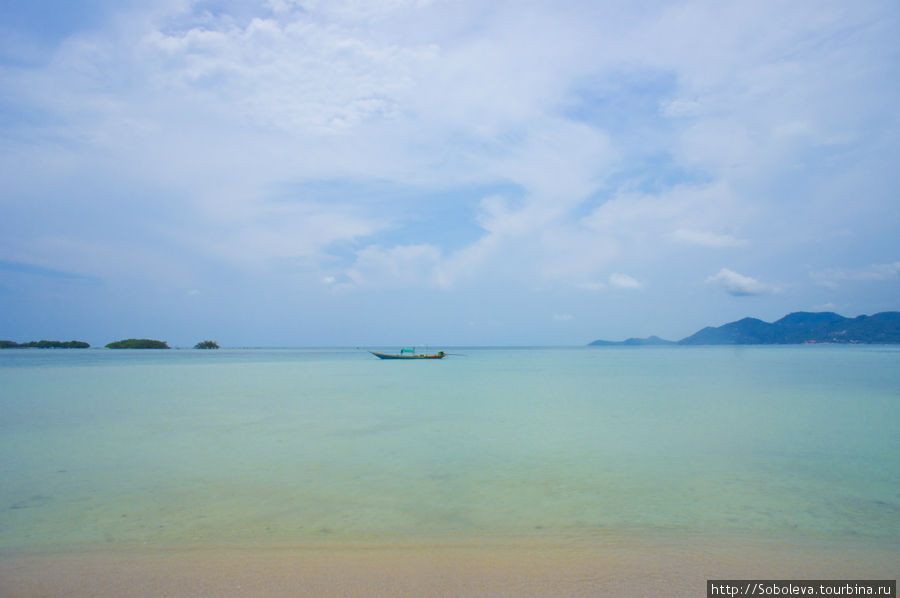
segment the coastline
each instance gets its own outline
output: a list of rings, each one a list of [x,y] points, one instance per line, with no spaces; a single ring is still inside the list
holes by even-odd
[[[653,538],[638,534],[628,537],[578,538],[444,537],[386,540],[382,539],[275,546],[165,546],[0,553],[0,596],[22,598],[56,595],[88,598],[181,596],[254,597],[316,596],[321,597],[466,596],[523,597],[579,596],[703,596],[707,579],[896,579],[900,570],[900,547],[873,547],[860,542],[796,543],[763,539],[731,539],[694,536]]]

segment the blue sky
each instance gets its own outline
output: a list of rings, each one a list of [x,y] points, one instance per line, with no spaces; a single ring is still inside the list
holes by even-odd
[[[227,346],[394,345],[565,345],[654,334],[677,340],[701,328],[752,315],[770,321],[793,311],[835,311],[848,316],[900,309],[900,8],[896,2],[503,2],[419,0],[93,1],[0,2],[0,339],[78,338],[99,345],[124,337],[156,337],[182,347],[210,337]]]

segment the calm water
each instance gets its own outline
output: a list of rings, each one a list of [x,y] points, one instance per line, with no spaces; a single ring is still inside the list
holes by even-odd
[[[367,538],[485,534],[590,538],[605,534],[687,534],[836,542],[850,539],[897,549],[900,527],[900,347],[817,347],[677,348],[469,349],[441,361],[387,362],[357,350],[83,351],[0,351],[0,548],[11,550],[85,545],[276,544]]]

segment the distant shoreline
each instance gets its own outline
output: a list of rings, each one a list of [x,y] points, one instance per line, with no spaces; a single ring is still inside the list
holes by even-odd
[[[79,349],[90,348],[89,344],[83,341],[74,340],[70,341],[43,340],[37,341],[31,341],[24,343],[17,343],[14,341],[4,340],[0,340],[0,349],[27,349],[31,348],[46,349]]]
[[[793,312],[772,323],[749,317],[717,327],[707,327],[679,341],[670,341],[654,336],[646,338],[630,338],[624,341],[597,340],[590,342],[588,346],[643,346],[696,345],[786,345],[809,344],[900,344],[900,312],[882,312],[870,316],[861,315],[851,319],[832,312]]]
[[[840,343],[821,342],[813,343],[750,343],[684,344],[673,342],[662,344],[653,344],[628,342],[641,339],[628,339],[628,341],[601,341],[588,344],[566,345],[440,345],[447,351],[471,350],[476,351],[511,351],[584,349],[588,350],[602,348],[652,349],[657,348],[679,349],[713,347],[811,347],[897,347],[900,342]],[[225,346],[216,351],[205,350],[186,345],[184,346],[175,345],[170,347],[168,351],[160,350],[130,349],[108,349],[102,346],[95,346],[72,352],[109,353],[208,353],[250,351],[300,351],[357,352],[368,355],[369,349],[351,346]],[[28,352],[58,352],[56,348],[19,346],[17,347],[0,347],[0,354],[5,349],[10,349],[9,353]],[[394,346],[371,346],[378,349],[387,349]],[[67,354],[71,351],[61,351]]]

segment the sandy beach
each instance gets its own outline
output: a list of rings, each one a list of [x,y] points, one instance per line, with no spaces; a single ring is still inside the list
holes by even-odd
[[[78,598],[149,597],[265,597],[314,596],[318,597],[471,596],[515,597],[648,596],[704,596],[706,579],[770,578],[791,579],[896,579],[900,570],[900,555],[853,545],[788,545],[776,542],[687,539],[679,542],[620,538],[596,541],[485,539],[401,542],[383,542],[267,547],[212,547],[100,550],[4,554],[0,560],[0,595],[4,598],[31,598],[55,596]]]

